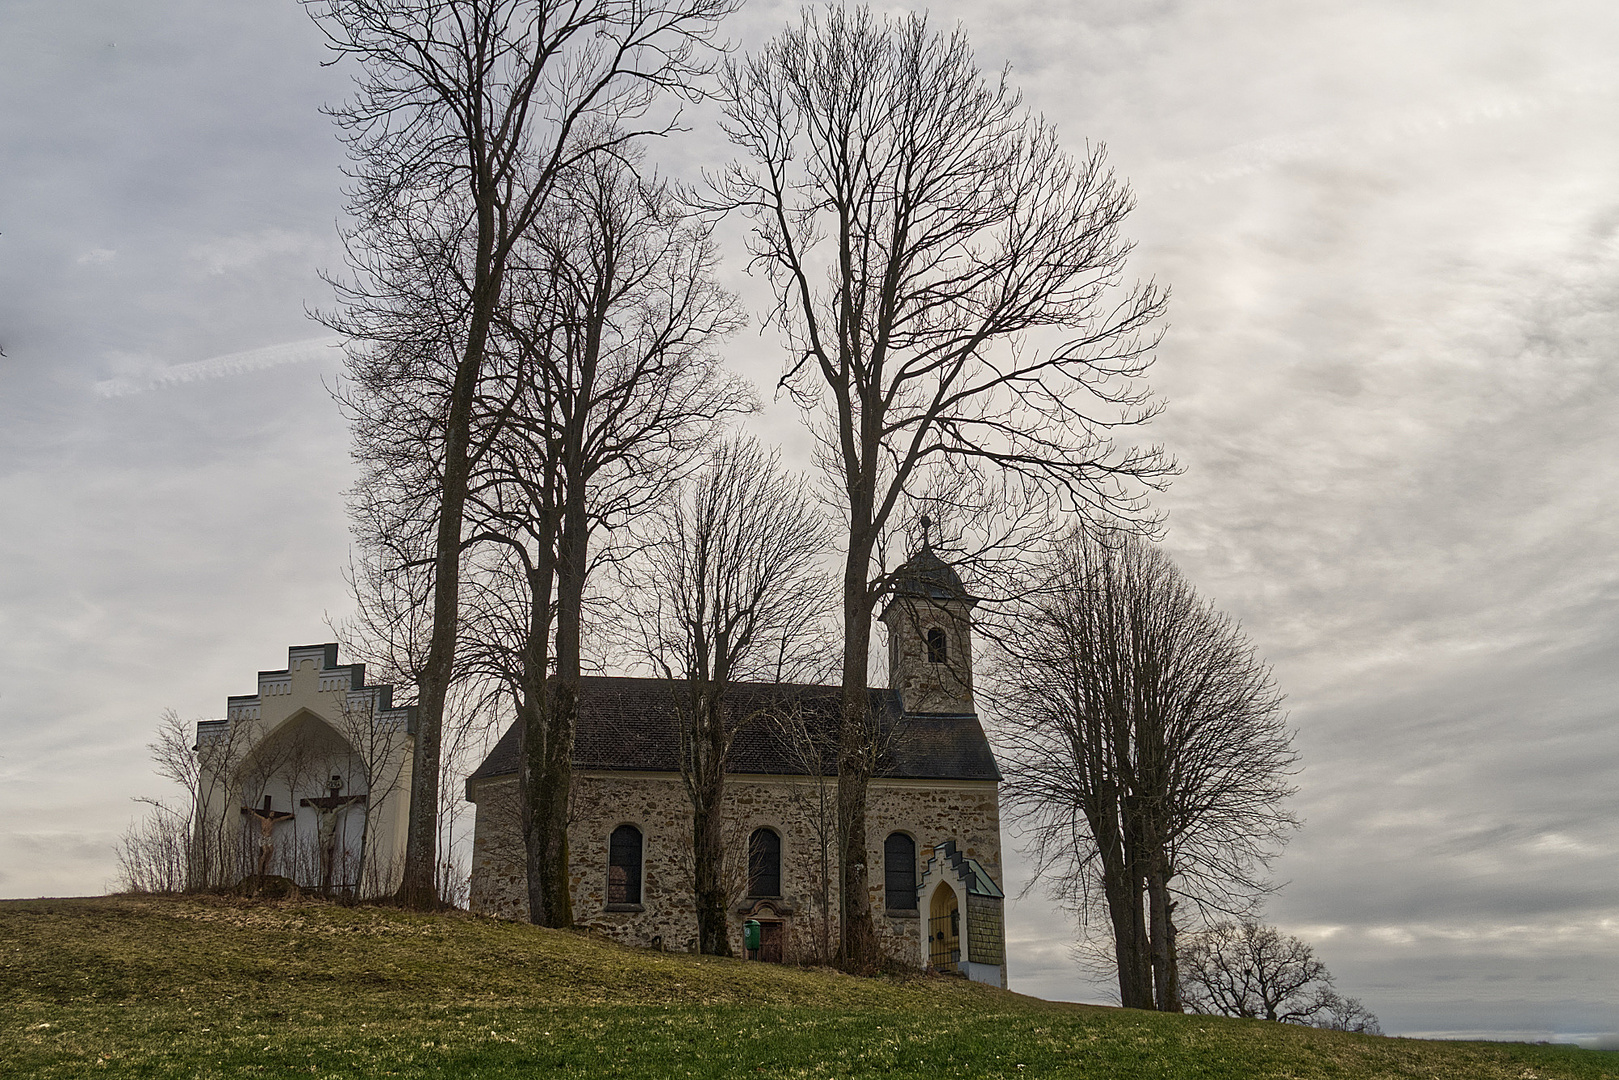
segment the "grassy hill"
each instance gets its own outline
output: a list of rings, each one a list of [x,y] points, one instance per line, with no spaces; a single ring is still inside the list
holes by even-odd
[[[257,904],[221,899],[106,898],[0,902],[0,1076],[59,1077],[551,1077],[1188,1077],[1454,1077],[1469,1080],[1619,1077],[1619,1055],[1561,1047],[1381,1039],[1261,1023],[1049,1003],[948,978],[873,979],[631,949],[579,935],[460,916],[437,917],[309,903]]]

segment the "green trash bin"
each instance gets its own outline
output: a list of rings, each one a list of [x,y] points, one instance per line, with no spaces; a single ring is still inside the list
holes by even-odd
[[[749,919],[744,924],[744,944],[746,952],[753,953],[760,949],[762,939],[761,924],[756,920]]]

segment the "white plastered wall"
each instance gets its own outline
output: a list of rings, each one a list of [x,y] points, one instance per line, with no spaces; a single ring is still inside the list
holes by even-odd
[[[384,894],[396,890],[403,864],[414,739],[406,730],[406,709],[384,709],[387,689],[355,686],[356,672],[351,665],[326,666],[336,651],[325,645],[290,649],[287,670],[259,672],[256,696],[231,698],[225,722],[201,725],[198,744],[204,767],[202,818],[235,844],[222,871],[224,883],[231,884],[257,859],[258,824],[242,812],[245,806],[260,807],[268,794],[272,810],[294,815],[274,826],[278,870],[301,867],[300,884],[314,884],[307,869],[289,853],[314,849],[318,835],[317,810],[299,803],[306,798],[328,796],[331,775],[341,776],[343,795],[366,795],[366,802],[338,812],[338,848],[357,852],[361,831],[366,831],[364,863],[351,876],[363,894]]]
[[[923,874],[919,888],[919,909],[924,920],[919,961],[924,968],[929,962],[929,945],[926,920],[935,895],[941,887],[947,885],[954,892],[962,928],[960,935],[961,952],[960,971],[971,980],[999,987],[1006,986],[1006,967],[1004,962],[993,964],[980,962],[972,956],[971,937],[968,928],[969,883],[966,875],[956,870],[936,847],[929,847],[920,852]],[[998,865],[993,871],[986,867],[986,872],[999,873]],[[937,843],[942,845],[949,838],[940,838]]]

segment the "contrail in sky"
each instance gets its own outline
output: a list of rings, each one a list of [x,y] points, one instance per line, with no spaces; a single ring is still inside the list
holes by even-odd
[[[189,363],[157,368],[141,375],[117,377],[93,383],[93,390],[99,397],[108,398],[130,395],[196,381],[224,377],[279,366],[322,359],[330,355],[328,351],[341,344],[342,338],[331,336],[278,344]]]

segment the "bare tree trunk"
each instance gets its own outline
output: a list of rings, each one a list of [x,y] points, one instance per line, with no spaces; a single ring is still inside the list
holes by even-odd
[[[727,728],[720,712],[722,705],[711,688],[694,689],[692,706],[697,715],[705,717],[696,735],[705,744],[696,750],[692,779],[693,815],[694,890],[700,954],[732,956],[726,909],[728,897],[724,873],[723,801],[726,775]]]
[[[568,860],[568,830],[572,771],[572,754],[580,707],[582,610],[587,573],[588,528],[583,484],[569,485],[559,537],[557,565],[556,668],[545,695],[547,739],[532,828],[539,843],[530,861],[538,861],[544,907],[533,919],[543,925],[558,928],[573,925]]]
[[[1137,845],[1120,810],[1120,802],[1113,784],[1098,783],[1096,795],[1086,816],[1102,867],[1101,882],[1103,895],[1112,927],[1121,1006],[1128,1008],[1152,1009],[1153,1005],[1152,974],[1148,952],[1148,921],[1143,907],[1142,878],[1136,851]],[[1092,757],[1093,772],[1102,772],[1094,767],[1101,759]]]
[[[548,733],[536,782],[530,786],[532,843],[527,856],[531,903],[537,898],[540,907],[531,907],[531,920],[536,924],[558,928],[572,926],[571,895],[567,870],[568,852],[567,828],[571,779],[572,721],[578,710],[578,683],[554,678],[548,682],[542,706]]]
[[[1170,895],[1167,877],[1160,866],[1156,865],[1147,874],[1146,887],[1150,917],[1150,930],[1151,960],[1154,990],[1154,1008],[1164,1012],[1183,1012],[1176,948],[1176,932],[1173,922],[1173,913],[1176,906]]]
[[[540,545],[538,563],[527,572],[530,593],[528,629],[521,668],[521,692],[518,697],[521,753],[520,794],[524,811],[520,816],[525,835],[525,869],[531,922],[543,923],[548,906],[546,887],[548,883],[543,857],[548,845],[544,833],[535,833],[536,826],[543,829],[550,819],[545,812],[544,793],[548,744],[546,719],[552,585],[555,560],[548,545]]]
[[[1084,812],[1102,868],[1101,887],[1113,932],[1113,941],[1121,1007],[1152,1009],[1152,981],[1147,946],[1148,923],[1143,906],[1141,875],[1136,855],[1136,844],[1122,813],[1118,790],[1112,782],[1099,780]],[[1093,716],[1085,727],[1093,744],[1084,748],[1092,776],[1108,775],[1103,745],[1095,742],[1104,723]]]
[[[1152,1009],[1153,1005],[1151,972],[1143,946],[1147,928],[1138,881],[1134,873],[1123,867],[1104,873],[1102,884],[1112,926],[1121,1005],[1126,1008]]]
[[[850,969],[863,970],[875,965],[877,957],[877,944],[869,897],[866,834],[866,800],[871,771],[869,660],[871,622],[867,583],[870,547],[852,543],[846,565],[843,587],[845,629],[837,795],[841,915],[838,957]]]
[[[419,677],[411,791],[404,870],[398,898],[408,907],[431,910],[439,905],[435,881],[442,732],[445,703],[454,674],[459,614],[459,595],[463,524],[470,468],[469,448],[474,394],[483,369],[485,347],[501,290],[501,271],[493,256],[495,241],[495,211],[490,199],[478,200],[475,275],[466,345],[454,378],[444,436],[444,460],[435,547],[432,626],[427,660]],[[481,176],[480,180],[492,187],[492,178]]]

